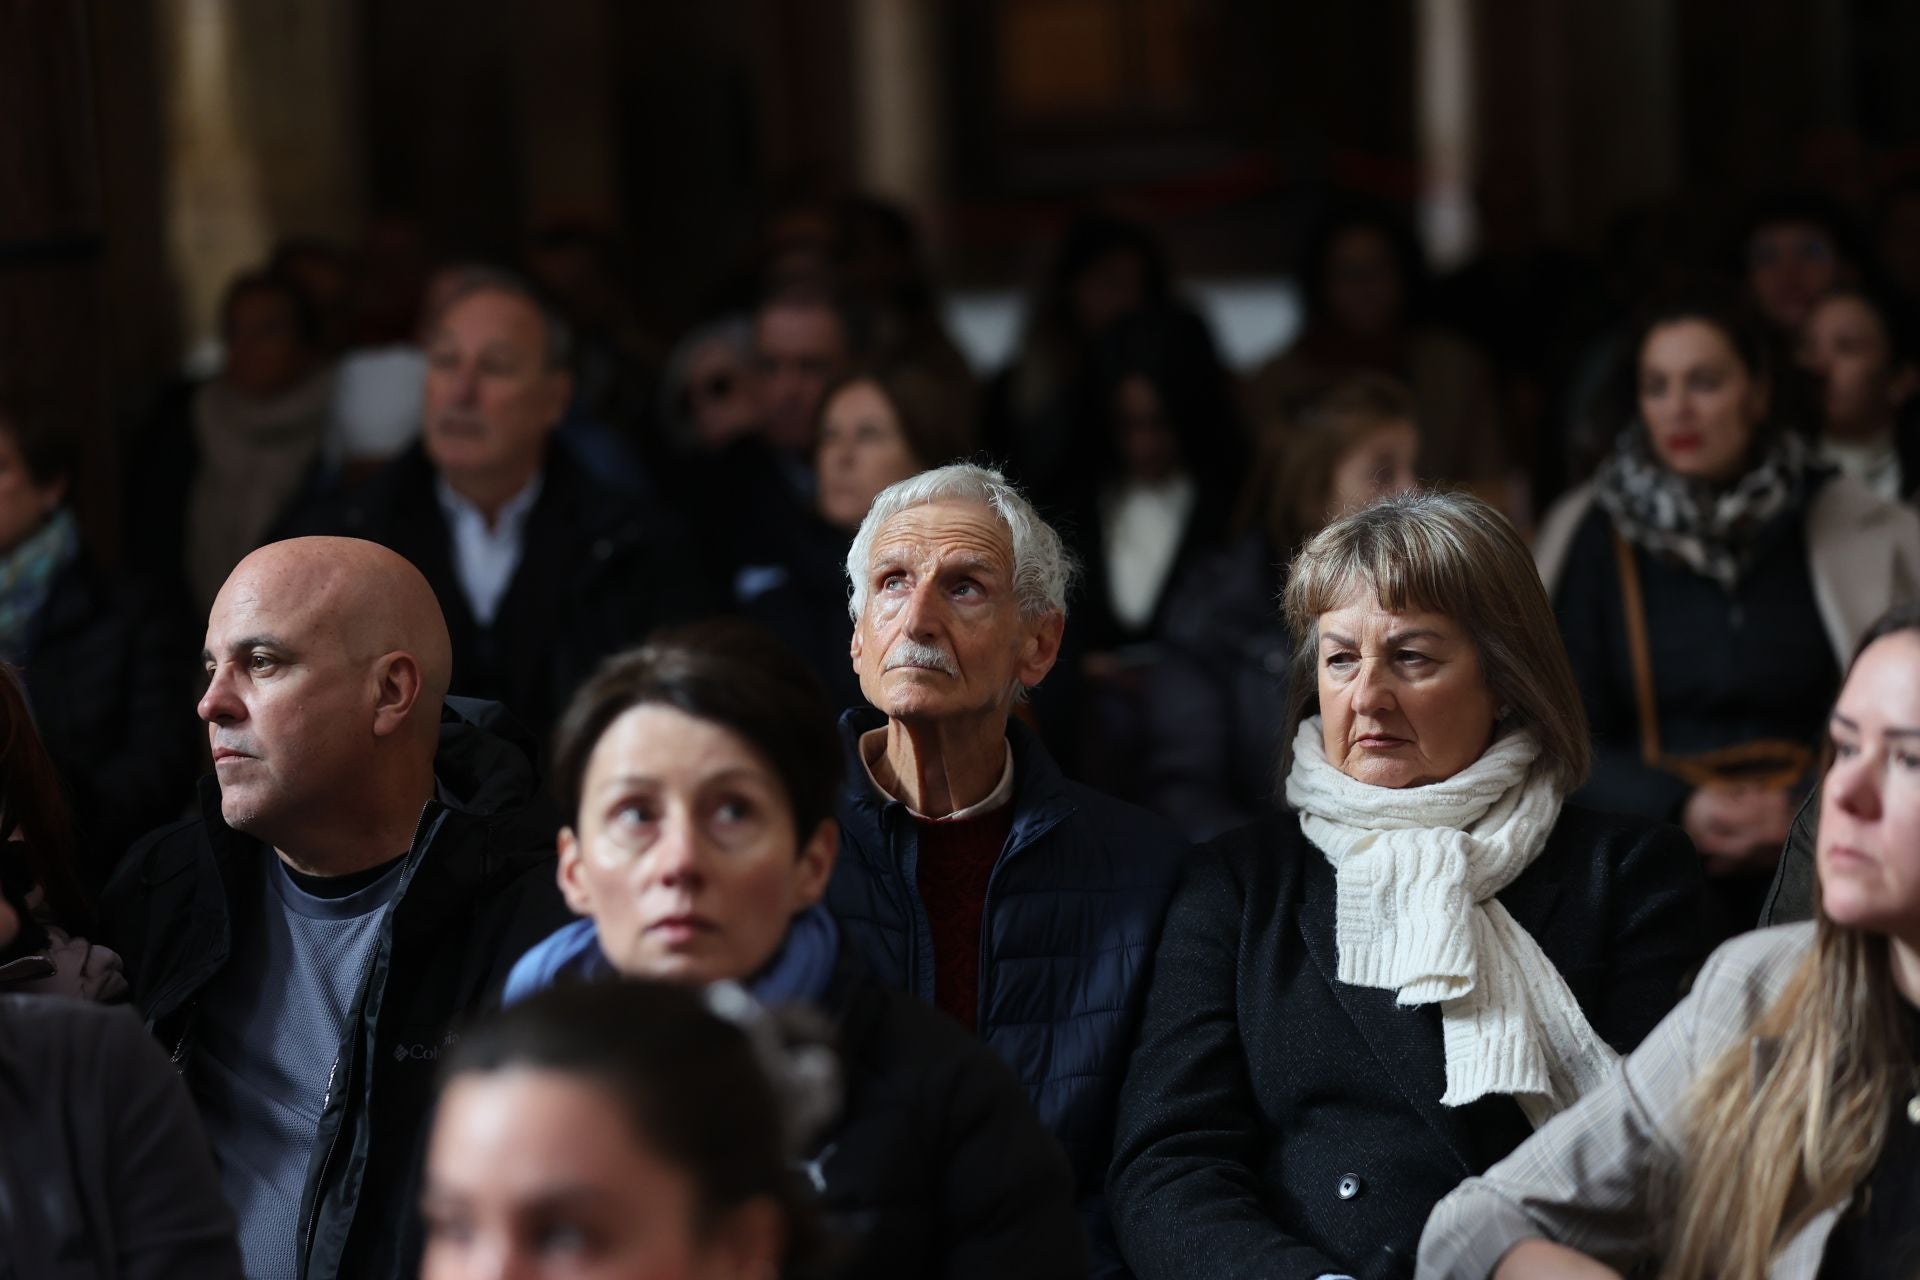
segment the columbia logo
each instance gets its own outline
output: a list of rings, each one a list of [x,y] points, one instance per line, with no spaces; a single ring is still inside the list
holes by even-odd
[[[396,1044],[392,1051],[392,1056],[396,1062],[407,1061],[430,1061],[437,1060],[440,1047],[430,1044]]]

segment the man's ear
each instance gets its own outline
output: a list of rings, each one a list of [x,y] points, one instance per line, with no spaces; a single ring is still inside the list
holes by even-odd
[[[593,903],[591,891],[582,872],[581,863],[582,857],[577,836],[571,827],[563,827],[558,834],[556,846],[558,857],[555,880],[569,909],[579,916],[591,916]]]
[[[818,903],[823,896],[837,859],[839,840],[838,823],[830,817],[821,821],[798,853],[798,880],[796,896],[801,906],[809,907]]]
[[[861,662],[863,651],[863,645],[860,624],[856,621],[853,630],[849,648],[849,652],[852,668],[857,675],[864,674],[861,668]]]
[[[376,737],[392,736],[408,722],[421,696],[423,687],[422,671],[417,660],[406,651],[394,651],[376,660],[373,673],[376,689],[373,731]]]
[[[1029,625],[1027,635],[1022,639],[1017,678],[1020,684],[1028,688],[1036,687],[1049,672],[1059,657],[1066,621],[1064,613],[1053,611]]]

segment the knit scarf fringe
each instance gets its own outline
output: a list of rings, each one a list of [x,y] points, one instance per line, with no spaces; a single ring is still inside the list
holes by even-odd
[[[1339,772],[1325,756],[1319,716],[1301,724],[1286,785],[1287,800],[1300,814],[1302,831],[1335,868],[1338,979],[1354,985],[1395,990],[1400,1006],[1440,1005],[1447,1085],[1441,1104],[1458,1107],[1490,1094],[1510,1094],[1536,1127],[1612,1076],[1620,1057],[1592,1028],[1559,971],[1495,896],[1521,874],[1543,848],[1561,810],[1563,795],[1555,780],[1534,768],[1541,749],[1532,734],[1522,731],[1501,736],[1474,764],[1442,782],[1399,790],[1368,785]]]

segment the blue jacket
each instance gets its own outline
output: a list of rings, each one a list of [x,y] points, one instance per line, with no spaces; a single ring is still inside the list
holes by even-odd
[[[1148,813],[1065,778],[1032,732],[1015,719],[1007,727],[1015,767],[1012,832],[989,880],[982,931],[977,1033],[1015,1073],[1043,1122],[1069,1154],[1097,1264],[1112,1252],[1102,1189],[1111,1154],[1117,1097],[1138,1026],[1150,958],[1187,847],[1168,824]],[[849,778],[839,803],[840,854],[826,897],[847,941],[877,980],[933,1003],[934,949],[926,912],[918,891],[916,826],[905,806],[875,794],[858,754],[859,735],[886,723],[879,712],[860,707],[840,720]]]

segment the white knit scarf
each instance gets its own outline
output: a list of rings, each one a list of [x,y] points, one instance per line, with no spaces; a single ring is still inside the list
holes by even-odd
[[[1440,1004],[1447,1087],[1441,1104],[1458,1107],[1491,1093],[1511,1094],[1536,1127],[1611,1076],[1619,1056],[1595,1033],[1556,967],[1495,897],[1539,855],[1561,810],[1563,792],[1551,777],[1533,768],[1541,749],[1531,732],[1508,732],[1464,770],[1436,784],[1398,789],[1367,785],[1340,772],[1326,758],[1319,716],[1301,724],[1285,789],[1288,802],[1300,813],[1301,829],[1335,869],[1338,979],[1351,984],[1397,990],[1399,1005]]]

